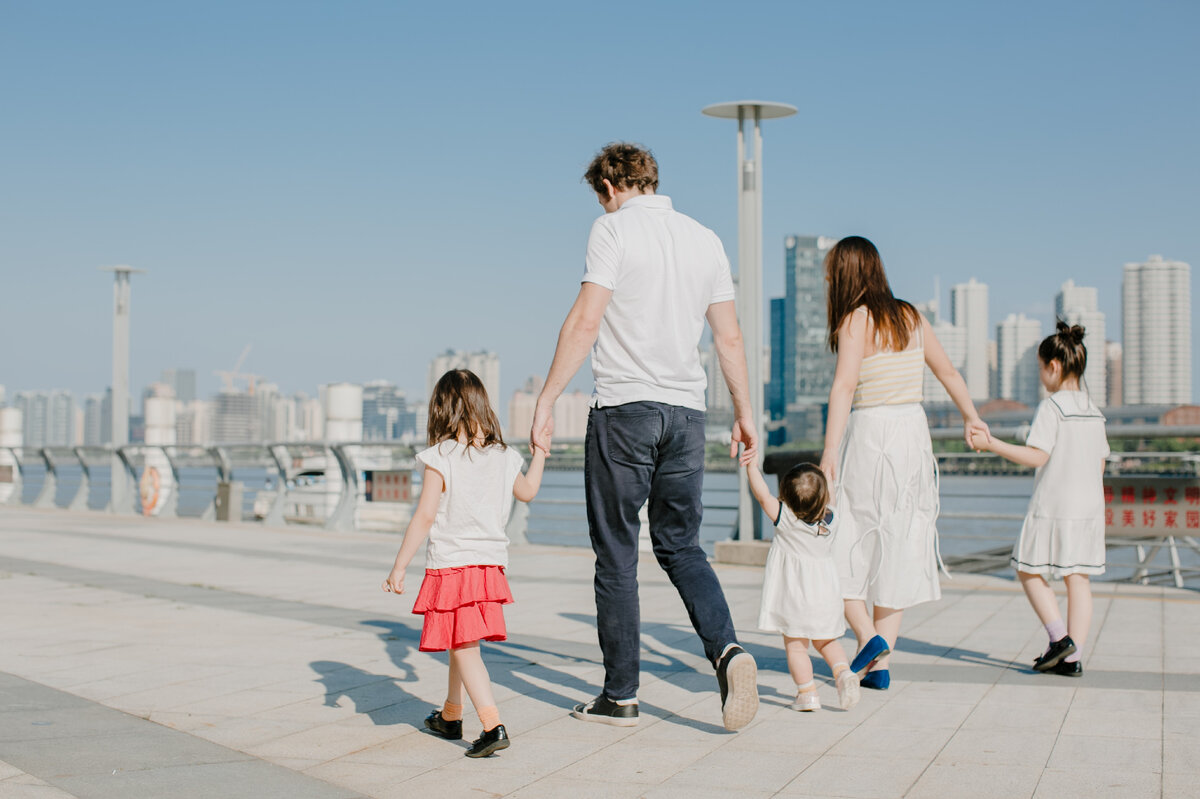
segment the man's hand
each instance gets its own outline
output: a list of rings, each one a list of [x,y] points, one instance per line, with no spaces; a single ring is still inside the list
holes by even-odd
[[[731,436],[730,458],[738,458],[738,446],[740,443],[743,447],[739,462],[739,466],[744,466],[757,458],[758,452],[758,434],[752,419],[746,418],[739,418],[734,421]]]
[[[554,429],[553,408],[546,408],[540,403],[536,406],[530,433],[530,439],[531,445],[544,451],[548,455],[550,451],[551,441]]]

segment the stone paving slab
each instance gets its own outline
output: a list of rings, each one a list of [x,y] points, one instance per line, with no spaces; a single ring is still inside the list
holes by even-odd
[[[510,641],[485,647],[499,706],[514,746],[483,762],[463,758],[464,745],[423,734],[420,720],[445,696],[445,657],[418,651],[419,619],[411,614],[412,595],[396,598],[379,590],[400,537],[0,507],[0,797],[340,796],[683,797],[1200,796],[1200,594],[1158,587],[1096,583],[1093,631],[1081,680],[1035,675],[1026,667],[1044,646],[1044,635],[1017,584],[1001,578],[961,576],[943,582],[944,599],[907,611],[888,692],[865,691],[859,707],[841,712],[824,663],[815,664],[825,709],[808,715],[788,710],[793,691],[779,637],[755,631],[762,570],[744,566],[717,565],[743,645],[759,660],[762,705],[756,721],[736,735],[721,728],[715,681],[673,588],[650,557],[642,561],[643,677],[640,726],[620,729],[578,722],[565,711],[596,693],[603,676],[595,634],[590,551],[568,548],[514,546],[509,576],[517,602],[506,609]],[[478,723],[468,708],[466,736],[474,737]]]

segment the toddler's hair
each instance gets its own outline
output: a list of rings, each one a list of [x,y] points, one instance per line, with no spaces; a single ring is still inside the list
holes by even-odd
[[[824,474],[818,466],[810,463],[801,463],[790,469],[780,481],[780,498],[801,521],[810,524],[815,524],[823,519],[830,500],[828,484]]]
[[[642,191],[656,191],[659,183],[657,162],[649,150],[634,144],[622,142],[615,142],[607,145],[597,154],[589,165],[583,178],[598,195],[606,192],[603,181],[607,179],[616,190],[636,188]]]
[[[1080,380],[1085,372],[1087,361],[1087,351],[1083,343],[1086,329],[1079,325],[1069,325],[1060,319],[1056,323],[1056,332],[1043,340],[1038,349],[1038,357],[1045,365],[1056,359],[1061,365],[1063,378],[1075,377]]]
[[[465,438],[470,446],[486,447],[495,444],[504,445],[499,422],[489,402],[486,390],[478,376],[468,370],[458,369],[446,372],[438,381],[429,402],[427,434],[428,446],[434,446],[445,440]]]

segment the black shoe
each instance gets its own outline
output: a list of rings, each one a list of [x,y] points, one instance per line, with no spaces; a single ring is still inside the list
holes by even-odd
[[[1046,672],[1058,675],[1072,677],[1081,677],[1083,674],[1083,669],[1080,661],[1070,661],[1062,660],[1055,666]]]
[[[505,728],[501,723],[491,730],[485,731],[480,736],[465,753],[468,757],[477,758],[486,757],[499,750],[506,749],[511,745]]]
[[[716,672],[721,694],[723,724],[727,730],[738,730],[750,723],[756,714],[759,702],[757,686],[757,666],[752,656],[739,646],[734,645],[722,656],[717,665]]]
[[[1076,651],[1076,645],[1068,635],[1057,641],[1051,643],[1045,652],[1034,661],[1033,670],[1040,672],[1046,672],[1058,665],[1063,659]]]
[[[435,734],[449,740],[458,740],[462,738],[462,720],[449,721],[442,718],[441,710],[434,710],[426,718],[424,722],[426,728]]]
[[[598,722],[616,726],[634,726],[638,724],[639,711],[637,703],[627,704],[619,704],[609,699],[602,693],[592,701],[575,705],[571,713],[573,717],[581,720]]]

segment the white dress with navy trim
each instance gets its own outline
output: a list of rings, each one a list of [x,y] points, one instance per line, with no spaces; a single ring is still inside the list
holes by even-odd
[[[833,557],[832,540],[836,534],[835,515],[830,509],[821,523],[811,524],[802,521],[780,501],[780,513],[765,566],[763,591],[758,626],[763,631],[780,633],[789,637],[819,640],[837,639],[845,632],[844,613],[837,566]]]
[[[1049,453],[1048,461],[1036,470],[1032,498],[1010,562],[1018,571],[1055,578],[1074,573],[1097,575],[1105,572],[1105,531],[1102,465],[1110,451],[1105,434],[1105,419],[1086,393],[1079,391],[1058,391],[1040,403],[1025,444]]]

